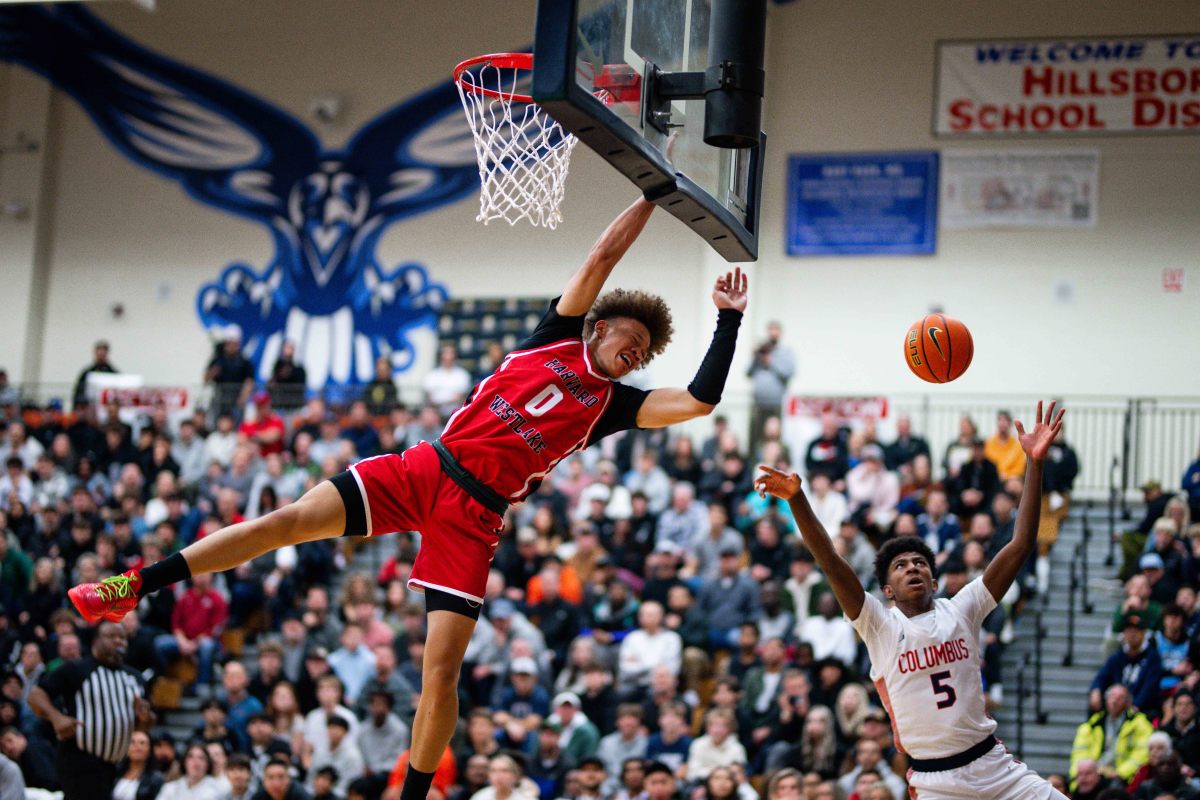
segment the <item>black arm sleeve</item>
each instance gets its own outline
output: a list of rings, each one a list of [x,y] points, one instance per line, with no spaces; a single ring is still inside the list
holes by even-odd
[[[707,352],[693,380],[688,387],[689,393],[698,400],[709,405],[716,405],[720,401],[731,364],[735,348],[738,330],[743,316],[741,312],[734,309],[723,308],[719,310],[717,326]]]
[[[551,299],[547,310],[530,336],[517,345],[516,350],[526,350],[566,339],[582,337],[585,315],[573,316],[563,316],[557,313],[557,303],[562,296]]]

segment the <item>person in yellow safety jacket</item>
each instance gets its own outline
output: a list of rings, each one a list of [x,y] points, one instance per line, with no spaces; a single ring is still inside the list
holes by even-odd
[[[1069,774],[1073,791],[1079,762],[1088,759],[1094,760],[1099,764],[1101,774],[1110,778],[1117,777],[1127,782],[1148,759],[1148,739],[1154,728],[1146,716],[1131,705],[1129,690],[1123,684],[1113,684],[1105,693],[1105,709],[1094,714],[1078,727],[1073,746]]]

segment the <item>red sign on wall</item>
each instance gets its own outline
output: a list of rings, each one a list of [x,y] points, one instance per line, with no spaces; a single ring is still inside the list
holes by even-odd
[[[1184,272],[1183,268],[1164,268],[1162,272],[1162,281],[1163,291],[1167,293],[1182,293],[1184,286]]]
[[[938,80],[934,127],[937,135],[962,136],[1064,133],[1165,132],[1200,132],[1200,34],[1170,36],[1091,39],[1051,39],[944,42],[938,45]]]

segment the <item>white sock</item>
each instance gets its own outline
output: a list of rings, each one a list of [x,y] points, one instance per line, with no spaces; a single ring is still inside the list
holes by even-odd
[[[1050,562],[1048,556],[1039,556],[1036,562],[1035,569],[1037,581],[1037,591],[1039,595],[1043,595],[1048,591],[1050,575]]]

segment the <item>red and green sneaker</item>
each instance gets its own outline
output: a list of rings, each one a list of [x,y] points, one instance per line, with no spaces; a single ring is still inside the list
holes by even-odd
[[[109,577],[99,582],[82,584],[74,587],[68,591],[68,595],[74,606],[88,623],[94,623],[104,620],[119,622],[124,616],[135,608],[138,602],[137,590],[141,587],[141,578],[138,570],[130,570],[122,574]]]

